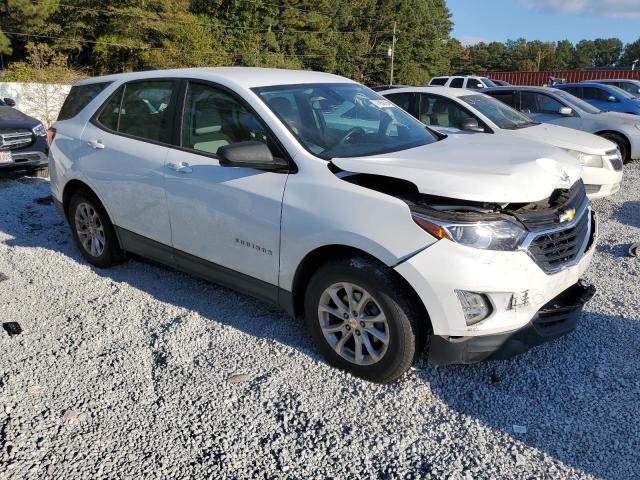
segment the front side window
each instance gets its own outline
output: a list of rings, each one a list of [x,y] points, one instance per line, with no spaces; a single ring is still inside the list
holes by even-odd
[[[578,109],[588,113],[595,114],[602,113],[602,111],[596,107],[575,96],[570,93],[559,89],[555,89],[558,91],[554,91],[554,96],[560,97],[566,104],[566,105],[573,109]]]
[[[521,92],[521,109],[523,113],[540,114],[559,114],[560,109],[565,106],[557,100],[550,96],[542,93],[534,92]]]
[[[583,98],[589,100],[602,101],[606,102],[612,94],[603,89],[592,87],[583,87]]]
[[[461,129],[464,120],[475,117],[460,105],[453,101],[444,97],[427,94],[420,94],[420,120],[427,125],[451,128]]]
[[[262,122],[251,111],[232,95],[221,89],[209,85],[194,83],[190,83],[188,87],[183,115],[181,137],[181,146],[190,149],[214,155],[218,153],[219,148],[233,143],[245,141],[258,141],[268,144],[268,133]]]
[[[351,83],[308,84],[254,88],[253,90],[295,136],[308,151],[321,158],[325,159],[374,155],[403,150],[436,142],[437,138],[409,114],[383,97],[360,85]]]
[[[476,94],[459,97],[460,100],[470,105],[502,129],[514,129],[523,128],[537,124],[521,113],[497,100],[489,96],[480,94]]]

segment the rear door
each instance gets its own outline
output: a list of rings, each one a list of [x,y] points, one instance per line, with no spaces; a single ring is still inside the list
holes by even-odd
[[[168,206],[172,228],[172,243],[178,265],[222,284],[245,290],[256,296],[271,299],[277,296],[281,208],[287,174],[245,168],[220,166],[217,153],[222,146],[244,141],[260,141],[266,143],[275,155],[282,157],[283,152],[266,126],[249,105],[233,92],[215,84],[195,81],[185,82],[180,123],[176,126],[175,145],[169,149],[164,173]]]
[[[84,153],[81,167],[107,208],[115,225],[142,242],[152,240],[168,246],[171,242],[171,233],[164,187],[164,166],[170,141],[173,110],[177,93],[177,82],[170,79],[156,79],[130,82],[118,88],[98,111],[87,125],[82,136],[81,148]]]

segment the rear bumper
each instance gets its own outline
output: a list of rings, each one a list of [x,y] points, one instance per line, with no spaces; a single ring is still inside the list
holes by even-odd
[[[515,331],[492,335],[465,337],[455,337],[431,336],[428,355],[430,363],[437,365],[462,364],[471,364],[486,360],[504,360],[525,352],[534,347],[553,340],[572,332],[576,327],[584,306],[592,297],[595,292],[595,287],[580,281],[554,298],[542,307],[528,324]]]

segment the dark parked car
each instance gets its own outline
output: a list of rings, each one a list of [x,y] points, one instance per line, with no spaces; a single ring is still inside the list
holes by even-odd
[[[40,121],[21,112],[9,105],[16,103],[9,99],[3,99],[0,105],[0,175],[8,172],[23,171],[29,174],[45,174],[48,164],[48,152],[47,131]]]

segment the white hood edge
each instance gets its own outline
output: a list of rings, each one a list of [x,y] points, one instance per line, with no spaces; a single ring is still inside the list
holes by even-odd
[[[554,147],[520,138],[516,139],[490,135],[466,136],[452,136],[432,144],[392,153],[367,157],[335,158],[331,162],[344,171],[385,176],[406,180],[416,185],[420,193],[454,199],[492,203],[529,203],[547,199],[557,188],[568,188],[581,178],[582,169],[577,160],[565,152]]]

